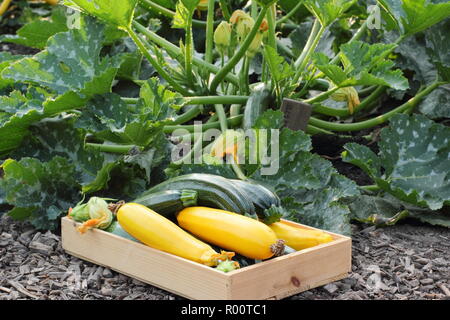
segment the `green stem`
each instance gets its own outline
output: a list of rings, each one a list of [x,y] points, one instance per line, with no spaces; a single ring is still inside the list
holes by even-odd
[[[277,26],[282,24],[289,20],[301,7],[303,4],[303,0],[299,0],[296,6],[292,9],[289,12],[276,22],[276,24]]]
[[[139,147],[135,145],[121,145],[103,144],[89,143],[85,143],[85,147],[86,147],[98,150],[102,152],[114,153],[123,154],[128,154],[132,149],[137,148],[142,151],[144,149],[141,147]]]
[[[213,57],[214,35],[214,10],[215,0],[208,0],[207,23],[206,31],[205,50],[205,61],[208,63],[212,63]],[[208,73],[206,79],[210,77],[209,76]]]
[[[163,15],[169,18],[173,19],[176,13],[175,12],[160,5],[149,0],[139,0],[141,6],[159,15]],[[206,27],[207,23],[204,21],[193,19],[192,24],[193,26],[198,27]],[[214,23],[216,24],[220,23],[218,21]]]
[[[171,133],[176,130],[179,129],[183,129],[189,132],[194,132],[195,128],[195,125],[168,125],[163,128],[164,133]],[[241,122],[243,117],[242,115],[238,115],[238,116],[228,118],[227,121],[227,125],[230,127],[234,127],[240,125]],[[202,127],[203,130],[213,129],[219,129],[220,127],[220,122],[216,121],[218,122],[212,122],[203,124]]]
[[[136,21],[131,22],[135,28],[153,42],[166,50],[170,54],[174,56],[179,61],[183,61],[184,59],[182,51],[180,48],[141,25]],[[204,69],[216,74],[220,71],[220,68],[201,59],[194,56],[192,63],[197,66]],[[237,76],[229,72],[224,79],[232,83],[237,86],[239,85],[239,80]]]
[[[214,93],[217,89],[218,85],[223,81],[225,77],[233,68],[240,60],[245,54],[247,50],[254,38],[269,7],[264,6],[261,10],[255,23],[252,29],[245,39],[241,45],[239,49],[227,63],[216,75],[212,81],[210,87],[210,92]]]
[[[308,124],[306,129],[306,133],[311,135],[318,134],[328,134],[333,135],[334,133],[330,131],[317,127],[314,126],[310,124]]]
[[[274,5],[271,5],[266,15],[267,20],[268,24],[268,45],[269,45],[276,50],[277,50],[276,28],[276,4],[272,4]]]
[[[185,102],[184,105],[194,105],[199,104],[197,105],[218,104],[245,104],[249,98],[248,96],[232,95],[228,95],[226,96],[194,96],[184,97]],[[129,104],[136,104],[139,100],[139,98],[130,98],[122,97],[122,100]]]
[[[173,125],[175,125],[182,124],[191,120],[198,116],[203,110],[203,109],[200,105],[196,105],[184,113],[179,116],[173,121]]]
[[[304,72],[306,67],[320,40],[322,35],[327,27],[321,26],[320,27],[318,31],[315,35],[312,42],[309,46],[304,46],[306,47],[306,51],[304,50],[301,55],[297,60],[294,65],[297,67],[297,70],[293,80],[295,84],[296,83],[297,83],[299,79]]]
[[[293,30],[297,28],[298,28],[299,25],[295,23],[279,23],[281,24],[277,24],[277,28],[282,29],[289,30]]]
[[[193,17],[192,16],[194,12],[190,13],[189,14],[185,29],[185,55],[184,53],[185,61],[185,69],[189,85],[193,86],[194,83],[193,78],[192,66],[192,62],[194,51],[193,45],[192,22]]]
[[[228,128],[227,120],[225,112],[223,106],[220,104],[215,105],[216,113],[218,115],[220,127],[223,135],[227,132]],[[232,168],[235,173],[239,179],[243,180],[247,180],[247,178],[237,163],[234,162],[234,155],[228,156],[227,154],[227,160],[231,158],[231,162]]]
[[[322,105],[317,104],[313,106],[313,111],[325,115],[339,117],[346,117],[350,116],[350,112],[346,107],[345,109],[339,108],[332,108]],[[381,86],[375,90],[372,94],[362,101],[360,105],[356,108],[355,113],[358,113],[366,109],[374,103],[385,91],[386,87]]]
[[[145,46],[143,40],[133,31],[131,27],[126,30],[135,43],[141,52],[164,80],[166,80],[169,85],[173,87],[173,89],[182,94],[186,96],[190,96],[192,94],[188,90],[184,88],[175,81],[162,67],[150,53]]]
[[[373,93],[379,86],[375,85],[359,90],[358,93],[359,97],[364,97],[369,95]]]
[[[369,191],[374,192],[380,191],[382,189],[377,185],[367,185],[365,186],[359,186],[359,188],[365,191]]]
[[[242,67],[240,71],[240,93],[243,95],[248,95],[249,93],[248,73],[249,72],[250,58],[245,56],[243,59],[243,63]]]
[[[294,65],[295,68],[299,68],[306,56],[309,50],[313,43],[315,38],[317,35],[321,27],[320,21],[317,18],[314,22],[307,41],[302,51],[302,52],[295,62]]]
[[[384,86],[380,86],[361,102],[361,104],[356,108],[355,113],[358,113],[364,110],[368,110],[370,106],[372,106],[387,89],[388,88]]]
[[[215,106],[215,110],[219,120],[220,128],[223,134],[224,133],[228,130],[228,128],[227,119],[225,111],[222,104],[216,104]]]
[[[224,0],[220,0],[219,3],[221,9],[224,17],[227,21],[229,21],[231,17],[231,14],[228,7],[228,1]]]
[[[243,180],[248,180],[248,178],[243,172],[238,164],[234,161],[234,157],[232,155],[228,155],[227,157],[228,161],[231,165],[233,170],[238,178],[238,179]]]
[[[311,98],[306,100],[303,100],[304,103],[313,104],[321,102],[325,100],[338,90],[339,90],[339,87],[333,87],[333,88],[329,90]]]
[[[380,124],[382,124],[389,120],[392,116],[398,113],[404,112],[415,107],[421,100],[439,86],[443,84],[442,82],[435,82],[418,93],[415,97],[411,98],[409,101],[398,107],[384,114],[368,120],[354,123],[335,123],[326,121],[311,117],[309,123],[314,126],[325,129],[335,131],[356,131],[371,128]]]

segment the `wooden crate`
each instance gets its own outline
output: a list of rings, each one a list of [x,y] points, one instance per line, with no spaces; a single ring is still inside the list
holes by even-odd
[[[176,294],[190,299],[209,300],[244,300],[281,299],[315,287],[321,286],[346,277],[351,270],[351,238],[336,234],[328,233],[335,239],[331,242],[272,259],[227,273],[222,272],[177,256],[154,249],[143,244],[132,241],[98,229],[93,229],[82,235],[76,230],[77,223],[65,216],[62,220],[62,246],[69,253],[84,260],[103,266]],[[288,221],[283,222],[300,228],[315,229]]]

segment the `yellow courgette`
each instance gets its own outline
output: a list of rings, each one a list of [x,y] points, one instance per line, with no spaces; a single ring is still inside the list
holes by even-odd
[[[142,205],[134,203],[126,203],[119,208],[117,212],[117,219],[119,223],[126,232],[143,243],[153,248],[179,256],[208,266],[216,266],[222,261],[228,260],[235,255],[231,252],[223,252],[219,254],[209,245],[201,241],[180,228],[174,223],[150,209]]]
[[[278,238],[284,240],[286,243],[286,245],[296,250],[300,250],[318,245],[324,243],[332,241],[334,239],[330,235],[322,231],[309,229],[298,228],[282,222],[278,222],[268,225],[274,231]]]
[[[278,241],[276,234],[265,224],[254,219],[238,214],[223,210],[205,207],[188,207],[179,212],[177,216],[177,220],[180,226],[206,242],[217,245],[222,248],[236,252],[248,258],[261,260],[270,258],[282,252],[284,248],[283,241]]]

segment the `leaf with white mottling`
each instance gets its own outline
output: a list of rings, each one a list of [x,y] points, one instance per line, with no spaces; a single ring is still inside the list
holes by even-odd
[[[436,89],[424,98],[419,104],[418,109],[421,113],[432,119],[450,118],[450,85],[445,85]]]
[[[3,70],[8,67],[15,62],[23,58],[25,56],[17,55],[13,55],[8,52],[0,52],[0,74],[1,74],[2,70]],[[0,89],[2,89],[14,84],[13,80],[4,79],[0,76]]]
[[[141,91],[141,98],[134,107],[134,110],[129,110],[127,104],[116,94],[112,93],[97,97],[88,103],[83,113],[76,124],[79,128],[83,128],[93,133],[98,137],[115,143],[124,144],[132,144],[144,147],[148,147],[153,144],[161,141],[162,130],[164,125],[172,123],[177,110],[182,102],[182,97],[170,91],[164,86],[159,83],[156,79],[153,78],[148,81],[148,86],[144,85]]]
[[[421,115],[410,116],[404,115],[397,115],[392,118],[389,127],[382,130],[380,144],[380,155],[376,155],[367,147],[352,143],[344,145],[346,150],[343,154],[343,160],[358,166],[366,172],[375,182],[379,187],[402,200],[414,204],[428,207],[433,210],[439,209],[450,202],[450,128],[436,123]]]
[[[37,158],[41,161],[49,161],[56,156],[63,157],[75,166],[76,173],[75,177],[81,186],[83,192],[89,193],[104,189],[107,185],[110,171],[119,164],[120,156],[101,152],[97,150],[85,149],[84,145],[85,133],[81,130],[77,130],[70,121],[46,121],[30,128],[31,135],[24,142],[20,148],[14,152],[14,158],[20,158],[23,156],[32,156]]]
[[[54,230],[58,226],[60,216],[66,213],[70,206],[79,201],[79,186],[75,178],[75,167],[68,162],[68,160],[60,157],[56,157],[50,161],[45,163],[33,158],[24,158],[19,161],[11,159],[6,160],[0,167],[3,173],[0,179],[0,187],[5,190],[5,199],[7,203],[15,207],[9,213],[19,219],[23,219],[28,218],[35,227],[39,229],[50,229]]]
[[[72,30],[63,33],[59,33],[50,39],[48,48],[32,57],[26,57],[5,68],[1,74],[3,78],[19,82],[25,82],[53,90],[57,95],[47,95],[38,101],[34,98],[29,101],[19,101],[23,106],[19,114],[10,112],[6,115],[0,111],[0,132],[6,137],[0,141],[0,155],[16,148],[28,133],[27,127],[31,124],[47,117],[51,117],[77,108],[84,107],[87,101],[95,95],[110,92],[113,81],[121,62],[121,56],[100,58],[103,41],[103,26],[90,19],[86,19],[85,28]],[[8,103],[13,105],[11,98],[1,97]],[[20,100],[17,96],[11,97]]]
[[[29,134],[28,127],[33,123],[43,119],[45,115],[42,103],[49,95],[43,90],[39,88],[35,88],[31,87],[25,95],[18,91],[14,91],[8,96],[0,96],[0,135],[2,138],[0,141],[0,155],[8,152],[19,146],[23,139],[25,137]]]
[[[78,92],[82,95],[102,94],[110,91],[112,82],[121,62],[120,58],[100,57],[100,52],[103,46],[104,32],[104,27],[90,19],[86,19],[86,28],[71,30],[67,32],[59,33],[49,39],[47,49],[29,58],[25,58],[13,64],[2,72],[2,77],[20,82],[24,82],[42,86],[50,89],[61,95],[71,91]],[[110,75],[107,79],[103,78],[104,74]]]
[[[287,218],[320,228],[349,235],[350,230],[348,214],[349,210],[339,200],[344,197],[359,194],[356,184],[352,181],[338,174],[330,162],[315,154],[310,153],[312,147],[310,137],[301,131],[293,131],[287,128],[282,128],[279,135],[279,159],[273,159],[272,164],[279,167],[278,172],[272,175],[263,175],[261,170],[256,171],[251,178],[273,188],[282,199],[284,207],[292,213]],[[269,123],[266,118],[271,119],[276,123],[282,123],[283,115],[280,111],[269,110],[258,119],[257,123]]]
[[[431,60],[436,67],[441,78],[445,81],[450,82],[450,18],[441,23],[434,26],[428,30],[427,30],[425,39],[426,39],[427,52],[429,53]]]
[[[439,211],[432,211],[429,209],[415,206],[401,201],[388,194],[383,194],[385,195],[377,196],[361,195],[357,197],[350,197],[344,200],[350,209],[351,213],[351,219],[361,222],[370,224],[383,226],[392,225],[405,218],[413,218],[434,225],[450,227],[450,215],[443,210]]]

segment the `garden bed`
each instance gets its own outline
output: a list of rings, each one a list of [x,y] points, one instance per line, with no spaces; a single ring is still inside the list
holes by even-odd
[[[365,1],[335,0],[254,0],[245,6],[239,1],[168,0],[162,5],[151,0],[71,1],[70,6],[21,0],[0,8],[0,37],[0,299],[183,299],[174,295],[108,269],[68,255],[62,248],[60,219],[87,198],[101,197],[132,202],[163,181],[192,173],[209,175],[209,181],[226,178],[248,180],[262,188],[252,193],[233,184],[216,187],[237,192],[223,203],[212,202],[211,206],[247,215],[269,226],[281,218],[353,238],[353,257],[351,277],[287,298],[292,299],[449,299],[450,293],[449,273],[450,231],[450,112],[450,70],[448,50],[442,43],[449,43],[450,3],[407,0],[379,0],[376,10]],[[244,130],[266,138],[278,137],[279,154],[275,155],[273,140],[267,150],[249,142],[244,163],[236,163],[239,144],[245,139]],[[286,99],[298,101],[307,115],[302,120],[287,116],[297,111],[286,107]],[[270,166],[277,165],[278,171],[266,175],[263,157],[270,150]],[[108,228],[88,209],[90,227]],[[116,218],[118,202],[106,209],[110,224]],[[206,142],[210,129],[220,129],[220,135]],[[303,122],[303,131],[288,130]],[[226,141],[226,150],[220,151],[219,141]]]
[[[373,299],[450,299],[450,280],[447,276],[450,272],[450,229],[417,224],[402,224],[386,228],[376,228],[354,225],[352,271],[348,278],[287,298],[288,299],[323,299],[350,300]],[[59,235],[51,232],[40,233],[28,224],[15,221],[4,215],[0,220],[0,300],[19,299],[45,299],[120,300],[174,300],[183,298],[113,271],[79,259],[68,254],[62,249]],[[378,270],[382,282],[378,289],[373,281],[376,277]]]

